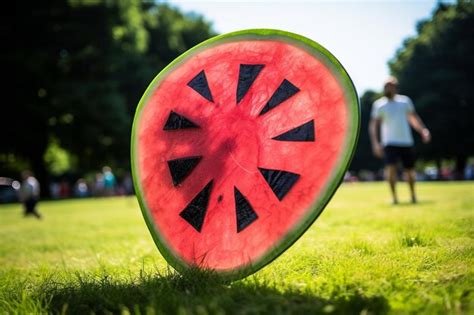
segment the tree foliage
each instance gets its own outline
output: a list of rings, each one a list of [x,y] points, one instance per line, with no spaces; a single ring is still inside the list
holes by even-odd
[[[470,1],[461,1],[456,4],[448,5],[440,4],[430,19],[418,23],[418,34],[414,37],[406,40],[389,64],[391,71],[399,80],[401,93],[409,95],[413,99],[418,111],[432,133],[433,137],[432,143],[427,146],[420,147],[420,155],[427,159],[456,158],[459,171],[463,168],[467,157],[474,154],[474,135],[472,122],[474,115],[474,95],[472,91],[474,84],[474,43],[473,39],[474,29],[474,4]]]
[[[76,156],[78,173],[98,168],[105,163],[125,168],[129,166],[129,142],[132,117],[139,99],[153,77],[167,64],[181,53],[213,35],[210,24],[197,15],[186,15],[167,5],[135,0],[123,1],[55,1],[18,2],[15,13],[3,20],[3,31],[7,36],[0,56],[6,65],[7,78],[4,88],[2,127],[3,131],[0,141],[0,171],[4,173],[12,169],[12,160],[26,161],[42,179],[47,178],[44,157],[50,142]]]
[[[368,126],[373,102],[382,95],[370,90],[364,93],[360,99],[361,115],[361,121],[359,137],[357,147],[350,168],[351,171],[358,171],[365,170],[376,171],[380,169],[383,165],[382,161],[374,156],[372,152],[372,148],[368,131]]]

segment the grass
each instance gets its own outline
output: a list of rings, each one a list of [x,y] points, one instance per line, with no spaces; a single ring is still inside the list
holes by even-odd
[[[382,183],[365,184],[343,184],[323,214],[306,234],[278,259],[257,273],[241,281],[225,283],[212,273],[192,270],[182,276],[170,269],[155,247],[134,198],[114,198],[42,202],[39,208],[45,218],[41,221],[21,217],[20,205],[0,205],[0,313],[33,313],[212,314],[307,313],[348,314],[422,313],[427,314],[473,314],[474,307],[474,183],[422,183],[418,185],[420,203],[416,206],[407,203],[394,206],[389,204],[388,188]],[[409,199],[404,185],[399,187],[404,201]]]

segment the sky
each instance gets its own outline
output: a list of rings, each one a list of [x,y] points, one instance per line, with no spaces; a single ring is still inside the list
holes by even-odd
[[[394,56],[397,49],[401,47],[403,40],[416,34],[416,21],[430,17],[433,10],[437,5],[437,0],[387,1],[285,1],[204,1],[178,0],[168,2],[184,11],[199,13],[212,23],[214,30],[219,33],[226,33],[238,30],[253,28],[271,28],[289,31],[305,36],[319,43],[331,52],[342,64],[346,69],[360,94],[369,89],[380,90],[389,73],[387,62]]]

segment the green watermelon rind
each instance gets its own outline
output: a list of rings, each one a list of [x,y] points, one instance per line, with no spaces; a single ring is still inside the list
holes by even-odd
[[[131,144],[131,166],[134,185],[138,201],[145,221],[159,250],[168,263],[180,273],[196,267],[190,265],[177,256],[162,237],[156,228],[145,200],[140,181],[137,155],[137,130],[142,110],[153,92],[167,74],[198,53],[213,46],[228,42],[252,40],[274,40],[286,42],[302,49],[314,56],[328,68],[343,88],[349,116],[347,134],[344,145],[345,151],[341,155],[327,183],[322,189],[316,201],[309,207],[312,209],[304,219],[288,233],[284,239],[256,261],[241,268],[232,270],[216,271],[224,280],[238,280],[257,271],[274,260],[302,236],[305,232],[319,216],[336,191],[341,183],[353,157],[358,139],[360,124],[360,110],[359,100],[353,82],[340,62],[327,50],[319,44],[303,36],[285,31],[270,29],[247,29],[216,36],[201,43],[190,49],[178,57],[166,67],[155,77],[146,90],[137,107],[132,127]]]

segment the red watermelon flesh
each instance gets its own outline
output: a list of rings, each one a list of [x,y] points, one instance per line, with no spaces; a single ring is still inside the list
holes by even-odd
[[[195,266],[212,269],[224,273],[246,272],[273,259],[300,236],[321,211],[340,181],[352,153],[358,126],[358,112],[354,114],[352,98],[338,72],[323,57],[319,58],[309,49],[286,38],[260,38],[255,35],[231,38],[202,46],[177,62],[154,81],[144,97],[134,123],[133,147],[134,175],[145,216],[160,249],[171,263],[177,268]]]

